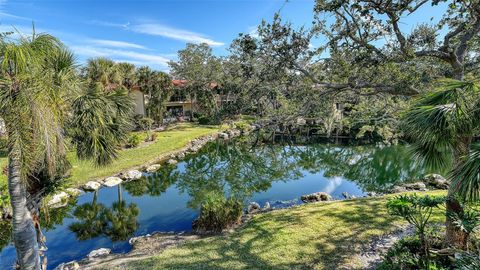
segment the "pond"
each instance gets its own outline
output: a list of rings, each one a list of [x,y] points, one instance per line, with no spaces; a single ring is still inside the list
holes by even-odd
[[[50,210],[42,210],[42,222],[48,248],[47,254],[49,269],[53,269],[60,263],[83,258],[92,250],[104,247],[110,248],[115,252],[128,252],[130,248],[128,241],[131,237],[159,231],[189,231],[206,196],[213,194],[219,194],[243,199],[246,205],[253,200],[263,206],[267,201],[273,207],[279,208],[301,203],[299,199],[301,195],[321,191],[329,193],[336,199],[341,199],[343,191],[355,196],[365,196],[367,192],[381,192],[401,182],[417,179],[429,172],[411,158],[405,146],[376,147],[372,146],[345,146],[326,144],[294,145],[265,145],[253,147],[250,143],[235,141],[217,141],[208,144],[197,154],[188,156],[176,166],[164,166],[157,172],[139,180],[111,188],[103,188],[94,193],[86,193],[62,208]],[[10,241],[9,224],[0,224],[0,269],[11,269],[15,259],[15,251]]]

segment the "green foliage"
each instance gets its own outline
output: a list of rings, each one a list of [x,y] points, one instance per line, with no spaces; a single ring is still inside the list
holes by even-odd
[[[384,257],[382,263],[378,267],[379,270],[399,270],[418,269],[419,265],[421,265],[421,258],[417,255],[422,252],[421,242],[418,236],[409,236],[401,239],[392,246],[387,252]]]
[[[422,266],[426,269],[431,269],[431,261],[429,247],[430,242],[426,238],[426,229],[432,215],[434,208],[437,208],[441,206],[445,203],[446,199],[445,197],[434,197],[428,196],[419,197],[415,194],[411,195],[400,195],[390,199],[387,203],[388,212],[392,215],[403,217],[403,218],[416,227],[416,232],[419,236],[421,247],[421,252],[418,253],[421,258],[421,263],[417,264]]]
[[[454,269],[463,270],[475,270],[480,269],[480,254],[476,254],[472,252],[462,252],[456,262],[455,266],[456,268]]]
[[[207,125],[211,123],[209,122],[211,122],[209,117],[204,116],[200,116],[199,118],[198,116],[198,123],[201,125]]]
[[[8,185],[7,187],[6,183],[0,183],[0,211],[5,208],[10,207],[10,198],[8,190]]]
[[[148,100],[147,107],[146,106],[147,115],[154,120],[157,124],[162,124],[164,115],[166,110],[165,104],[170,98],[173,93],[173,87],[172,83],[171,78],[168,74],[161,72],[156,71],[152,71],[149,67],[144,66],[137,69],[138,86],[139,85],[142,92],[147,96]]]
[[[452,179],[453,177],[452,185],[454,189],[464,201],[475,202],[480,200],[480,143],[474,143],[465,158],[465,161],[458,166],[453,172]]]
[[[134,133],[135,134],[131,134],[127,140],[126,145],[126,147],[130,148],[134,148],[139,146],[142,140],[140,136],[138,134]]]
[[[94,87],[88,89],[74,100],[72,105],[73,113],[70,123],[70,128],[69,132],[72,139],[72,143],[76,146],[77,154],[81,159],[94,159],[95,163],[99,165],[105,165],[110,163],[117,157],[119,149],[126,139],[131,128],[131,120],[133,109],[133,102],[124,88],[120,87],[114,91],[106,92],[101,84],[96,83]]]
[[[462,148],[468,148],[468,145],[463,145],[462,141],[472,135],[478,124],[475,117],[478,92],[478,86],[475,82],[448,80],[441,84],[439,89],[420,98],[405,114],[403,118],[405,134],[412,139],[413,149],[417,155],[433,167],[437,168],[446,167],[449,163],[449,157],[453,152],[463,156]]]
[[[145,131],[148,131],[152,129],[152,124],[153,126],[154,121],[153,119],[146,117],[142,118],[138,121],[138,123],[140,128]]]
[[[226,199],[223,194],[210,193],[205,199],[201,207],[199,217],[194,222],[193,226],[196,231],[205,232],[220,232],[225,229],[229,228],[239,223],[243,212],[243,206],[242,202],[232,197]]]

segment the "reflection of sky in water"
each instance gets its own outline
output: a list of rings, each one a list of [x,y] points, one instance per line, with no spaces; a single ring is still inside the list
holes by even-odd
[[[141,235],[158,231],[180,231],[191,230],[191,222],[196,218],[198,211],[187,207],[190,197],[186,192],[181,193],[175,184],[166,189],[166,191],[158,196],[143,195],[139,197],[132,197],[126,190],[122,188],[123,200],[128,204],[133,203],[137,205],[140,211],[137,220],[139,225],[133,235]],[[299,179],[276,179],[266,191],[256,191],[245,203],[255,201],[263,205],[268,202],[275,207],[280,207],[290,204],[284,201],[296,200],[298,202],[301,195],[322,191],[330,194],[336,199],[341,199],[343,191],[356,196],[364,196],[364,191],[356,183],[340,176],[324,177],[325,169],[319,169],[317,173],[301,169]],[[50,270],[60,263],[83,258],[92,250],[104,247],[110,248],[117,252],[128,252],[130,247],[127,241],[112,242],[106,235],[83,241],[78,241],[74,233],[70,231],[69,225],[76,220],[72,217],[64,219],[62,224],[56,225],[55,229],[46,232],[47,245],[49,249],[47,253]],[[112,188],[104,188],[99,191],[97,203],[102,204],[106,207],[111,207],[118,197],[116,186]],[[0,255],[0,269],[10,269],[14,261],[14,248],[10,245],[4,249]],[[344,165],[351,166],[366,158],[359,154],[354,154],[344,160]],[[88,193],[78,198],[78,205],[92,202],[94,193]],[[180,162],[177,167],[180,173],[184,173],[186,162]],[[224,168],[219,164],[213,164],[217,170]],[[287,157],[291,152],[286,149]],[[335,146],[336,151],[342,149]],[[383,160],[380,164],[386,165]],[[290,157],[286,158],[291,161]]]

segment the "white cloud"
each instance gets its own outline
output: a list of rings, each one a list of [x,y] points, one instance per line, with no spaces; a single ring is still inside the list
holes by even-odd
[[[3,12],[0,12],[0,19],[8,18],[12,19],[21,20],[33,21],[33,19],[25,17],[15,15]],[[1,9],[1,3],[0,5],[0,11]]]
[[[88,21],[87,23],[100,26],[114,27],[125,28],[129,28],[127,27],[131,24],[128,22],[123,24],[119,23],[115,23],[103,21],[95,20],[90,20],[92,21]]]
[[[220,46],[224,45],[224,43],[216,41],[206,37],[205,35],[193,32],[186,30],[178,29],[158,24],[150,23],[143,24],[133,25],[127,28],[135,32],[140,33],[151,35],[160,36],[173,39],[178,40],[195,43],[205,43],[212,46]]]
[[[122,41],[110,40],[97,39],[94,39],[90,40],[90,43],[101,46],[117,48],[124,48],[143,49],[147,49],[145,46],[133,43],[126,42]]]
[[[72,46],[71,49],[77,54],[91,58],[92,57],[107,57],[113,59],[117,61],[125,61],[133,63],[133,64],[156,65],[164,67],[168,66],[167,63],[171,60],[161,55],[151,54],[146,54],[133,51],[125,50],[114,49],[104,48],[92,46]]]

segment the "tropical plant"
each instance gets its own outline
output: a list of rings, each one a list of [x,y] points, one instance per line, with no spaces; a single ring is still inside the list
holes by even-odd
[[[65,118],[64,110],[65,96],[77,85],[64,81],[63,75],[71,72],[72,66],[66,65],[51,65],[60,62],[56,58],[62,55],[58,52],[66,49],[57,39],[47,34],[38,34],[34,32],[31,36],[21,36],[17,39],[12,39],[2,36],[0,43],[0,116],[4,120],[8,138],[8,176],[10,199],[13,212],[13,238],[17,253],[17,262],[21,269],[40,269],[40,261],[36,233],[30,212],[27,206],[27,188],[29,184],[29,176],[43,166],[50,176],[54,175],[57,159],[64,151],[62,125]]]
[[[129,148],[134,148],[139,146],[141,142],[141,139],[139,135],[134,133],[129,136],[126,142],[126,144],[125,146]]]
[[[88,88],[84,93],[73,100],[72,109],[72,116],[69,127],[69,135],[72,139],[72,143],[76,148],[78,157],[84,159],[94,159],[95,163],[101,165],[105,165],[117,157],[117,153],[121,146],[126,140],[131,129],[133,106],[133,102],[124,88],[120,87],[113,91],[105,92],[101,83],[97,83],[92,87]]]
[[[98,164],[106,164],[115,158],[119,146],[117,143],[126,136],[126,117],[131,109],[131,104],[122,92],[115,90],[106,96],[100,96],[94,87],[90,87],[86,92],[78,80],[75,70],[73,55],[67,51],[59,40],[49,34],[38,34],[33,31],[32,35],[25,36],[19,33],[17,39],[2,35],[0,41],[0,116],[5,122],[8,141],[8,177],[10,200],[13,212],[13,240],[16,250],[18,267],[27,270],[41,268],[38,246],[37,232],[28,205],[27,194],[38,191],[31,178],[39,172],[50,179],[55,177],[59,165],[64,159],[66,151],[64,140],[64,126],[68,119],[72,140],[77,148],[77,154],[82,158],[92,158]],[[109,86],[109,80],[104,80],[102,87]],[[109,77],[100,73],[95,75],[100,78]]]
[[[446,80],[442,81],[439,89],[420,98],[404,115],[404,131],[412,143],[414,153],[425,162],[435,168],[449,167],[449,160],[453,160],[453,166],[452,183],[450,187],[446,204],[447,212],[462,215],[463,210],[458,197],[462,200],[479,200],[480,190],[478,156],[478,146],[472,144],[473,137],[480,126],[478,119],[479,89],[477,82],[467,81]],[[465,233],[454,224],[451,215],[447,215],[446,227],[446,240],[449,245],[464,248],[467,241]]]
[[[243,206],[242,202],[232,197],[226,198],[223,193],[216,193],[214,192],[207,195],[201,207],[199,216],[193,223],[194,230],[201,232],[220,232],[223,230],[238,224],[243,213]]]
[[[146,136],[145,141],[153,141],[152,133],[151,131],[154,120],[150,118],[146,117],[142,118],[138,121],[138,123],[140,128],[144,131],[145,131]]]
[[[430,257],[429,244],[426,238],[426,229],[432,215],[433,210],[443,205],[445,201],[445,197],[438,197],[428,196],[419,197],[415,194],[411,195],[400,195],[395,197],[387,202],[387,208],[390,214],[393,215],[402,217],[416,227],[416,232],[419,236],[421,245],[422,264],[425,269],[429,269],[430,265]]]

